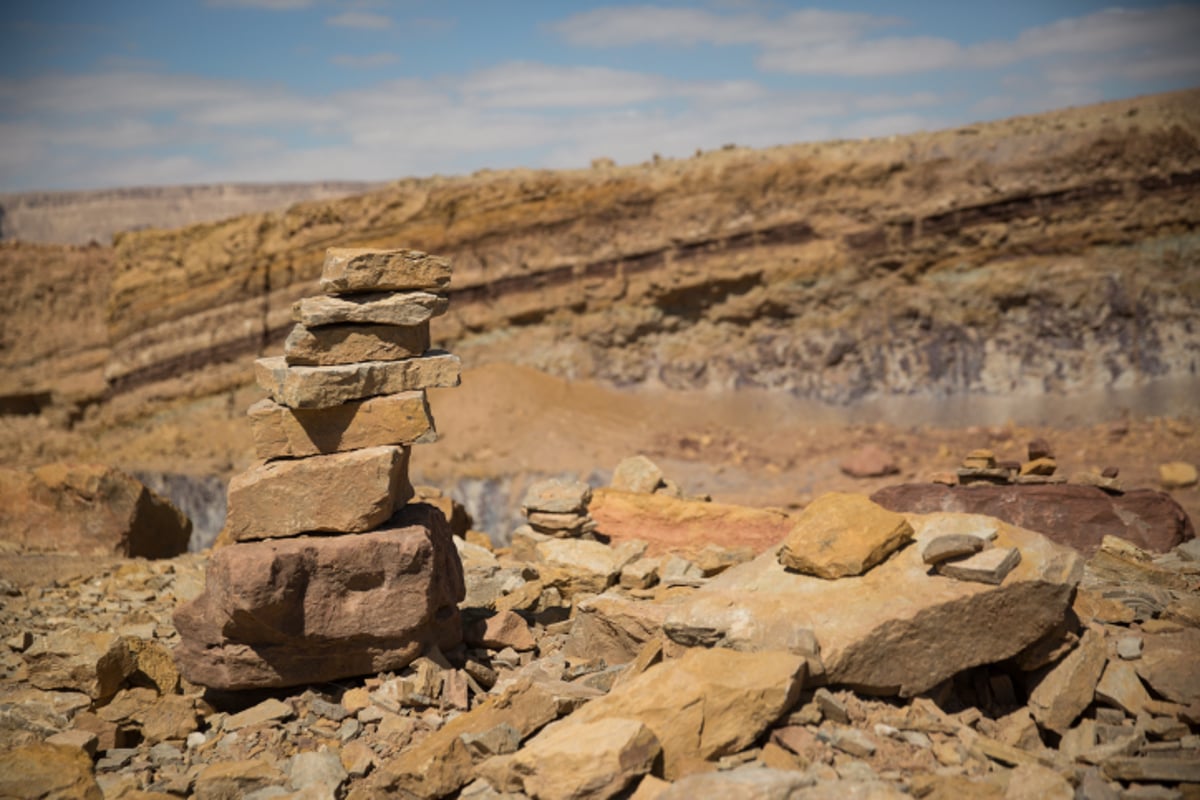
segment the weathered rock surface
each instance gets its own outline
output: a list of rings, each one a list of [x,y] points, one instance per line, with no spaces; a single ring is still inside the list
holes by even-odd
[[[653,732],[663,747],[663,775],[670,780],[694,770],[695,762],[735,752],[753,741],[797,701],[804,678],[804,659],[791,654],[778,652],[742,653],[724,649],[695,649],[676,660],[657,665],[579,709],[571,718],[573,724],[616,718],[640,721]]]
[[[669,551],[692,555],[711,543],[725,548],[748,547],[758,552],[779,543],[794,525],[794,519],[783,513],[735,505],[687,500],[660,494],[647,495],[597,488],[588,509],[597,526],[597,531],[611,538],[614,544],[626,540],[643,540],[648,544],[647,555],[661,555]]]
[[[1001,585],[1007,576],[1020,562],[1021,557],[1020,550],[1014,547],[993,547],[958,560],[940,562],[936,567],[938,574],[959,580],[972,581],[994,585]]]
[[[382,292],[344,297],[314,296],[301,299],[293,306],[293,320],[308,329],[315,329],[319,327],[352,323],[391,326],[414,326],[426,324],[432,317],[445,313],[449,302],[447,298],[425,292],[403,293],[389,293]]]
[[[1095,487],[1072,485],[982,486],[950,487],[938,484],[903,484],[882,489],[870,497],[885,508],[900,512],[929,513],[942,511],[989,515],[1017,526],[1037,531],[1057,542],[1070,546],[1088,555],[1095,553],[1106,535],[1118,536],[1152,552],[1164,552],[1194,537],[1192,523],[1179,505],[1166,493],[1142,489],[1113,495]]]
[[[382,446],[301,459],[271,461],[237,475],[230,481],[226,533],[235,541],[241,542],[267,538],[286,537],[308,532],[350,533],[368,531],[386,520],[414,494],[408,479],[408,447]]]
[[[614,470],[610,486],[612,490],[642,494],[650,494],[655,492],[663,482],[663,472],[654,462],[644,455],[635,455],[622,460]]]
[[[548,727],[533,738],[518,753],[481,768],[486,775],[496,775],[499,789],[520,790],[539,800],[606,800],[616,795],[640,776],[649,772],[662,749],[654,733],[641,721],[619,718],[604,718],[588,722],[578,722],[572,717]]]
[[[404,445],[436,441],[436,431],[425,393],[420,391],[376,397],[328,408],[314,409],[289,408],[265,398],[248,409],[257,456],[262,459],[303,457],[387,445]]]
[[[842,460],[839,464],[839,469],[848,476],[859,478],[868,478],[881,477],[899,472],[899,468],[893,456],[881,447],[874,444],[868,444],[858,449]]]
[[[606,664],[623,664],[635,659],[646,643],[662,635],[662,629],[669,607],[666,603],[650,603],[633,601],[616,595],[602,594],[579,603],[564,649],[566,656],[584,659],[602,658]]]
[[[431,351],[422,357],[395,361],[379,361],[321,367],[289,366],[283,357],[261,358],[254,363],[257,383],[278,403],[293,408],[326,408],[369,397],[407,392],[434,387],[454,387],[460,383],[461,362],[455,355]]]
[[[863,574],[885,560],[912,539],[912,528],[902,515],[886,510],[862,495],[846,493],[829,493],[818,498],[805,508],[783,542],[778,555],[780,563],[788,569],[828,579],[835,579]]]
[[[1133,662],[1137,674],[1157,693],[1168,700],[1186,705],[1200,703],[1200,630],[1189,628],[1176,631],[1156,633],[1145,637],[1144,646],[1139,658]]]
[[[529,487],[522,500],[521,506],[524,513],[537,512],[562,514],[586,511],[593,493],[587,484],[573,480],[551,479],[535,483]]]
[[[1159,476],[1160,482],[1164,489],[1179,489],[1196,485],[1198,478],[1198,472],[1196,466],[1186,462],[1177,461],[1163,464],[1159,466]]]
[[[673,640],[686,644],[722,644],[743,650],[788,649],[811,657],[814,638],[819,650],[819,663],[825,682],[851,686],[865,693],[909,696],[925,691],[966,668],[1010,658],[1054,627],[1062,618],[1083,572],[1083,561],[1074,551],[1057,545],[1036,533],[998,522],[995,546],[1019,548],[1023,558],[1001,586],[960,581],[930,574],[919,553],[926,539],[953,531],[956,526],[967,532],[978,529],[978,517],[950,514],[908,515],[916,541],[864,575],[831,580],[787,572],[771,550],[714,578],[670,613],[663,627]]]
[[[1030,694],[1029,705],[1035,719],[1044,727],[1059,733],[1064,733],[1093,701],[1095,688],[1102,674],[1106,660],[1105,644],[1103,634],[1094,629],[1087,629],[1077,647],[1045,675]]]
[[[363,248],[329,248],[326,253],[321,276],[321,290],[329,294],[343,294],[378,291],[435,290],[445,289],[451,279],[451,266],[447,259],[408,249],[382,250]]]
[[[102,800],[104,796],[93,777],[91,758],[80,748],[49,744],[32,744],[0,753],[0,798],[16,800]]]
[[[214,551],[210,561],[204,594],[175,613],[175,621],[184,642],[175,653],[183,675],[194,683],[225,689],[295,685],[400,668],[414,659],[429,644],[452,648],[462,637],[456,605],[464,596],[462,569],[443,516],[427,505],[410,505],[384,527],[368,534],[327,537],[304,537],[243,544]]]
[[[30,471],[0,468],[0,539],[27,549],[151,558],[165,558],[186,552],[192,528],[192,522],[168,500],[158,495],[132,476],[111,467],[95,464],[53,463]]]
[[[431,346],[428,322],[410,326],[399,326],[380,324],[352,324],[332,325],[310,328],[300,325],[294,326],[284,345],[285,362],[290,365],[340,365],[368,361],[390,361],[420,356]]]
[[[120,636],[110,632],[88,632],[69,629],[38,639],[22,654],[30,669],[30,682],[42,690],[69,689],[84,692],[96,700],[106,699],[115,694],[124,680],[132,674],[136,667],[136,659]]]

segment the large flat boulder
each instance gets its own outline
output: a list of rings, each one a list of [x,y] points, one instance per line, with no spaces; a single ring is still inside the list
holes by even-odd
[[[382,446],[301,459],[284,459],[261,464],[235,476],[230,482],[226,531],[233,541],[243,541],[292,536],[308,532],[354,533],[368,531],[385,521],[415,493],[408,479],[408,447]]]
[[[0,539],[15,543],[24,549],[95,555],[114,555],[126,557],[167,558],[186,552],[193,524],[179,509],[135,478],[117,469],[99,464],[53,463],[31,471],[0,468]]]
[[[695,554],[711,543],[724,548],[748,547],[760,552],[779,543],[793,527],[794,519],[783,513],[734,505],[682,499],[662,494],[646,494],[597,488],[587,509],[597,525],[597,532],[610,538],[614,544],[625,540],[641,540],[647,542],[647,555],[657,556],[669,553]]]
[[[380,445],[403,445],[436,441],[436,433],[425,393],[421,390],[372,398],[323,409],[295,409],[264,399],[252,405],[248,411],[257,454],[262,459],[301,457],[360,449]]]
[[[730,568],[670,611],[663,626],[668,636],[680,644],[729,647],[745,651],[786,650],[809,658],[811,672],[823,682],[846,685],[867,694],[911,696],[927,690],[963,669],[1007,659],[1041,637],[1063,618],[1084,568],[1079,554],[1031,531],[973,515],[943,514],[907,515],[915,541],[863,575],[832,580],[788,572],[770,549],[751,562]],[[921,550],[930,539],[950,533],[981,530],[995,531],[993,547],[1019,549],[1021,560],[999,585],[960,580],[938,574],[922,561]]]
[[[929,483],[890,486],[875,492],[870,499],[892,511],[920,513],[949,512],[984,514],[1039,533],[1090,556],[1095,553],[1106,535],[1116,536],[1152,552],[1165,552],[1194,537],[1193,525],[1183,508],[1167,493],[1151,490],[1137,490],[1113,494],[1096,487],[1070,484],[949,486]]]
[[[294,408],[326,408],[370,397],[406,392],[435,387],[454,387],[460,384],[461,363],[458,357],[447,353],[431,351],[420,357],[393,361],[374,361],[332,366],[289,366],[283,356],[258,359],[255,363],[256,382],[278,403]]]
[[[412,504],[401,511],[384,527],[366,534],[320,537],[303,537],[239,544],[215,551],[209,563],[205,590],[198,598],[176,610],[175,624],[183,641],[174,653],[182,675],[194,683],[223,690],[297,685],[403,668],[432,643],[451,650],[461,639],[461,627],[456,605],[465,595],[462,568],[444,517],[430,505]]]

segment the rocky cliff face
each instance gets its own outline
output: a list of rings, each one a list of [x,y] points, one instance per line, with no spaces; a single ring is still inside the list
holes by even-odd
[[[450,314],[436,321],[434,335],[473,366],[511,360],[568,378],[593,378],[613,384],[695,389],[761,387],[842,405],[877,398],[945,396],[1044,396],[1195,382],[1200,355],[1200,233],[1200,91],[1190,91],[914,136],[701,154],[689,160],[571,172],[483,172],[469,177],[403,181],[371,193],[183,228],[122,233],[111,250],[5,248],[8,303],[25,315],[4,330],[6,398],[55,391],[83,358],[107,413],[139,416],[180,401],[216,396],[249,383],[251,358],[279,345],[295,298],[312,293],[326,246],[406,246],[450,256],[456,266]],[[73,293],[66,311],[48,305],[64,291]],[[103,358],[103,392],[93,369]],[[102,333],[93,310],[103,302]]]

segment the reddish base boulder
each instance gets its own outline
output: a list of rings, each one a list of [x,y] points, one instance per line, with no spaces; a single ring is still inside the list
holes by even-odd
[[[430,644],[449,649],[461,642],[461,623],[456,604],[466,596],[462,567],[444,516],[432,506],[412,503],[396,514],[384,527],[368,533],[332,536],[307,536],[238,544],[213,552],[208,568],[205,592],[176,611],[175,623],[183,641],[174,653],[182,675],[194,683],[221,690],[290,686],[399,669],[411,662]]]
[[[1194,538],[1193,526],[1183,508],[1167,493],[1151,490],[1138,490],[1111,494],[1096,487],[1066,484],[1048,485],[991,485],[949,486],[931,483],[895,485],[881,489],[870,497],[873,501],[892,511],[917,513],[950,512],[984,514],[1027,529],[1037,531],[1054,541],[1071,547],[1089,556],[1096,553],[1105,535],[1117,536],[1151,552],[1166,552],[1181,543]]]

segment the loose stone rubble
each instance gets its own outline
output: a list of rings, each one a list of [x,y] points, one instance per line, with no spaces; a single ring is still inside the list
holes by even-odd
[[[328,295],[300,300],[293,311],[298,324],[285,344],[285,356],[259,360],[258,381],[273,397],[252,406],[249,414],[260,464],[233,478],[229,490],[229,512],[221,540],[229,544],[212,555],[205,593],[176,612],[175,623],[184,641],[175,655],[186,680],[221,690],[292,686],[405,667],[431,645],[451,649],[462,640],[457,604],[465,595],[461,565],[445,515],[430,505],[406,505],[415,494],[408,477],[410,445],[437,438],[424,389],[458,384],[459,361],[451,355],[427,353],[430,318],[447,310],[447,298],[433,293],[445,287],[450,267],[442,260],[416,251],[329,250],[322,282]]]
[[[718,545],[653,555],[645,542],[609,538],[599,517],[591,539],[536,533],[503,548],[455,537],[466,576],[463,642],[420,639],[405,667],[356,664],[357,677],[318,678],[272,693],[204,691],[160,656],[184,646],[170,614],[180,602],[200,597],[206,559],[209,591],[202,603],[236,603],[229,625],[253,625],[265,614],[304,622],[272,645],[317,654],[349,621],[319,604],[339,595],[337,571],[323,570],[321,556],[376,564],[384,571],[379,586],[360,587],[362,626],[382,640],[424,593],[399,582],[433,577],[403,572],[410,559],[386,554],[392,529],[434,516],[427,506],[409,504],[380,530],[335,536],[266,538],[165,561],[119,563],[49,583],[18,574],[0,585],[0,796],[68,796],[118,798],[415,797],[491,798],[728,797],[854,798],[859,797],[1200,797],[1200,548],[1189,542],[1157,555],[1115,537],[1104,538],[1091,558],[1000,519],[976,514],[887,512],[856,496],[817,497],[759,556]],[[803,573],[781,563],[790,528],[817,524],[827,552],[854,554],[854,569],[833,578]],[[529,492],[528,509],[580,516],[594,509],[583,486],[561,481]],[[345,556],[322,550],[286,569],[279,567],[308,539],[338,543]],[[293,606],[284,587],[300,577],[314,588]],[[269,548],[277,561],[232,557],[248,548]],[[984,583],[972,558],[996,557]]]

